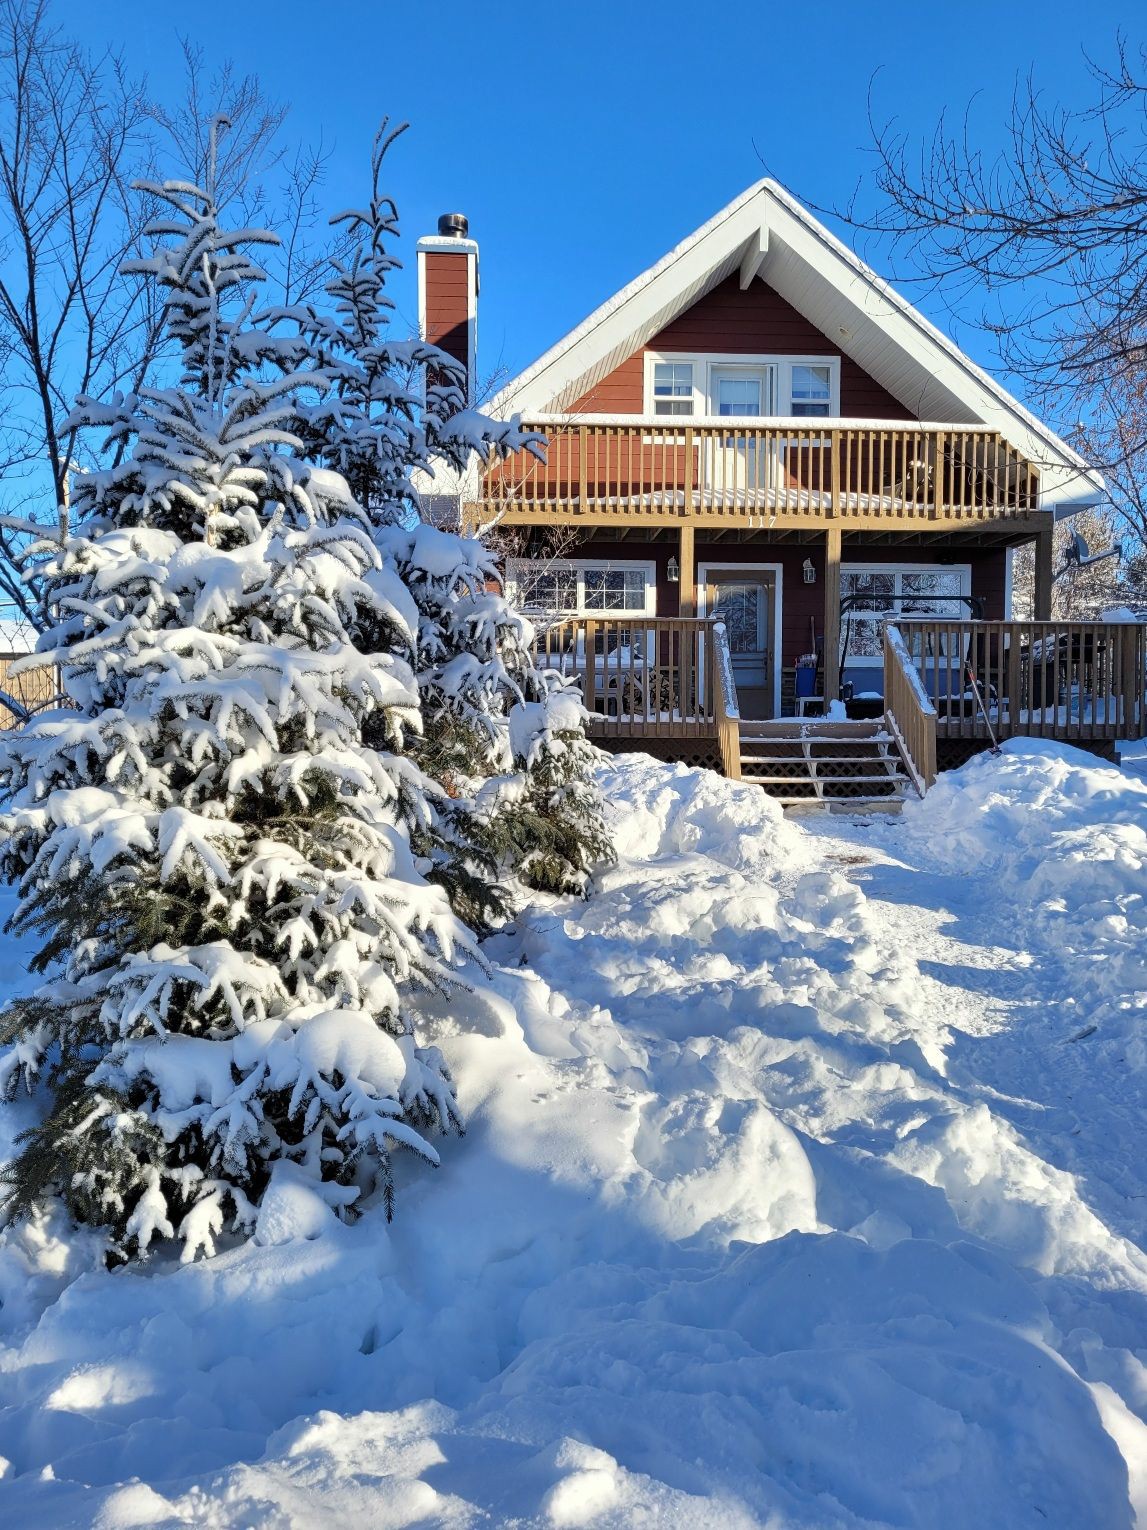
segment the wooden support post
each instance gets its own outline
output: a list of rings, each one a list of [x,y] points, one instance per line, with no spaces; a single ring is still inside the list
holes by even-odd
[[[1054,544],[1054,520],[1049,512],[1044,525],[1040,526],[1035,545],[1034,616],[1037,621],[1051,620]]]
[[[679,530],[679,547],[678,551],[679,571],[679,615],[683,617],[692,617],[696,614],[695,561],[694,547],[695,542],[693,521],[687,520],[681,523]]]
[[[824,608],[824,649],[823,658],[824,692],[826,711],[829,703],[839,699],[840,670],[839,663],[841,579],[841,530],[839,525],[830,525],[826,532]]]

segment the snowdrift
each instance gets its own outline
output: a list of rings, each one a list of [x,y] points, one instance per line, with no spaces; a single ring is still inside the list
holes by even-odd
[[[1019,739],[1008,741],[997,759],[983,753],[962,770],[943,776],[924,800],[906,805],[905,820],[911,834],[939,867],[992,879],[994,911],[1004,927],[1020,917],[1034,953],[1064,973],[1058,991],[1075,1000],[1082,1022],[1103,1027],[1099,1044],[1113,1067],[1122,1062],[1139,1070],[1147,1064],[1144,1012],[1147,986],[1147,783],[1072,747],[1049,741]]]
[[[1142,1123],[1142,902],[1147,790],[1070,751],[1012,749],[947,778],[901,822],[792,824],[757,790],[638,757],[603,760],[599,772],[620,854],[589,903],[541,898],[488,947],[502,1001],[483,1020],[444,1011],[435,1034],[459,1083],[468,1137],[444,1144],[440,1170],[406,1163],[395,1224],[373,1215],[347,1228],[299,1182],[280,1175],[260,1218],[260,1240],[189,1266],[158,1254],[142,1274],[96,1269],[89,1244],[49,1219],[0,1239],[0,1515],[6,1525],[529,1526],[1130,1526],[1147,1506],[1147,1271]],[[0,1111],[7,1133],[27,1114]]]

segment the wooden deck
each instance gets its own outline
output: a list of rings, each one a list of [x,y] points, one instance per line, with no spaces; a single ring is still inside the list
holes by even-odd
[[[954,621],[905,617],[884,628],[884,728],[913,787],[923,794],[936,779],[939,746],[962,742],[973,748],[1016,735],[1061,740],[1088,748],[1147,736],[1147,625],[1126,623]],[[588,732],[608,748],[649,748],[668,758],[713,764],[734,780],[742,777],[743,739],[871,734],[872,723],[743,722],[740,716],[725,627],[719,615],[705,619],[603,616],[556,621],[543,628],[534,647],[538,663],[562,672],[580,686],[590,715]]]
[[[522,451],[488,463],[467,516],[478,524],[497,518],[523,523],[563,521],[674,523],[684,519],[750,525],[769,519],[898,526],[939,520],[970,523],[1028,516],[1038,509],[1038,470],[997,432],[964,426],[832,419],[687,418],[580,415],[557,420],[545,417],[523,422],[538,435],[537,452]]]

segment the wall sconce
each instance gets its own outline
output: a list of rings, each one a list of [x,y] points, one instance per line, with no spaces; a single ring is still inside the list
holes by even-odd
[[[803,565],[803,576],[805,585],[813,585],[816,581],[816,571],[811,559],[805,558]]]
[[[678,583],[680,575],[679,565],[675,557],[671,556],[668,561],[667,568],[667,578],[670,583]]]

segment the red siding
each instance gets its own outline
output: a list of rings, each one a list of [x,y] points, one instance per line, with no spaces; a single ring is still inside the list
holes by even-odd
[[[464,365],[468,365],[468,254],[464,250],[457,253],[428,251],[425,255],[425,339],[441,348]]]
[[[695,546],[696,563],[730,567],[742,563],[781,564],[782,618],[782,667],[789,668],[810,648],[810,618],[818,641],[824,637],[824,549],[822,543],[770,543],[766,540],[706,542],[699,529]],[[990,621],[1004,618],[1006,555],[1005,549],[977,549],[962,547],[958,540],[935,545],[899,548],[882,545],[846,545],[842,551],[842,563],[931,563],[943,560],[971,567],[971,593],[984,601],[984,617]],[[632,539],[621,542],[604,537],[587,538],[568,553],[570,557],[657,563],[657,615],[677,616],[680,586],[667,581],[668,558],[677,556],[676,540],[646,544]],[[807,557],[816,570],[816,584],[805,585],[802,566]]]
[[[572,407],[577,412],[642,413],[644,355],[647,350],[702,354],[841,355],[841,414],[848,418],[911,419],[914,415],[841,351],[841,345],[817,329],[765,283],[757,279],[743,293],[735,274],[665,327],[647,346],[627,359]]]

